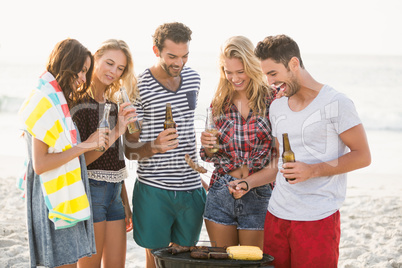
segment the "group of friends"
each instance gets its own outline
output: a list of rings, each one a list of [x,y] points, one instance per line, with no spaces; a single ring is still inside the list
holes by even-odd
[[[151,250],[171,245],[192,246],[198,240],[204,220],[210,240],[219,247],[238,245],[258,246],[274,258],[274,267],[337,267],[340,237],[340,208],[346,194],[346,173],[370,165],[371,156],[364,128],[352,101],[328,85],[317,82],[305,68],[296,42],[286,35],[268,36],[255,46],[244,36],[232,36],[222,45],[219,59],[220,79],[210,105],[218,135],[204,131],[201,135],[201,149],[197,153],[195,125],[195,111],[200,89],[200,75],[187,65],[192,31],[181,22],[160,24],[153,36],[153,50],[157,61],[139,76],[135,75],[132,55],[125,41],[113,39],[104,41],[94,55],[76,39],[66,39],[56,45],[49,57],[45,72],[41,75],[38,87],[32,91],[20,110],[29,157],[25,174],[28,235],[31,267],[124,267],[126,260],[126,233],[132,230],[135,242],[146,250],[146,268],[156,267]],[[196,163],[198,158],[215,166],[208,186],[198,173],[186,163],[186,154]],[[128,176],[125,159],[138,162],[131,209],[124,181]],[[288,134],[296,162],[282,163],[283,133]],[[109,119],[110,129],[98,129],[98,123],[107,104],[111,106]],[[164,129],[166,103],[170,103],[176,128]],[[123,103],[118,94],[121,87],[126,87],[131,102]],[[130,133],[126,126],[136,120],[140,121],[141,131]],[[209,149],[219,142],[219,150],[214,153]]]

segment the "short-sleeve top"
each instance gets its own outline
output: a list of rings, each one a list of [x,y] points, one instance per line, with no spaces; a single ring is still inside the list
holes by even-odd
[[[139,181],[150,186],[166,190],[185,191],[198,189],[202,187],[200,175],[189,166],[184,159],[187,153],[195,162],[197,159],[195,125],[195,112],[201,79],[198,73],[189,67],[185,66],[180,74],[181,80],[180,86],[176,91],[172,91],[163,86],[153,75],[148,68],[140,75],[138,84],[139,92],[139,98],[135,105],[139,120],[142,120],[142,128],[140,136],[141,142],[153,142],[164,129],[164,125],[166,108],[166,103],[171,103],[173,119],[176,123],[179,143],[178,147],[163,153],[158,153],[149,158],[138,160],[138,166],[137,173]]]
[[[290,109],[287,96],[273,101],[270,110],[270,119],[272,126],[272,133],[279,143],[280,154],[283,154],[282,137],[283,133],[288,133],[289,141],[296,160],[308,164],[314,164],[334,160],[347,153],[349,149],[342,141],[340,134],[349,129],[361,123],[360,119],[352,100],[345,95],[337,91],[328,85],[324,85],[312,102],[302,110],[296,112]],[[339,210],[346,196],[347,180],[347,173],[312,178],[296,184],[290,184],[284,179],[282,172],[277,172],[276,185],[269,202],[268,211],[280,219],[300,221],[312,221],[324,219]],[[279,158],[278,169],[282,169],[282,158]]]
[[[125,179],[128,175],[126,168],[121,140],[121,138],[119,138],[96,160],[87,166],[89,178],[94,180],[112,182],[120,182]],[[82,140],[84,141],[89,138],[89,136],[97,130],[98,124],[102,117],[105,105],[105,103],[98,103],[92,98],[86,97],[70,111],[73,119],[76,124]],[[118,116],[118,105],[108,100],[105,102],[111,104],[109,119],[110,129],[114,128],[116,124]]]

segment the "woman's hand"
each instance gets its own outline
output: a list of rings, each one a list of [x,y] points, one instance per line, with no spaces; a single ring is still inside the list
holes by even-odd
[[[232,195],[234,199],[238,199],[245,195],[245,194],[249,192],[250,189],[248,184],[247,181],[239,179],[237,180],[236,180],[229,182],[229,186],[228,187],[230,194],[232,194]]]
[[[125,182],[123,180],[122,184],[121,193],[122,204],[124,208],[125,214],[125,218],[126,232],[128,232],[132,230],[133,228],[132,217],[132,213],[128,199],[127,191],[125,186]]]
[[[120,105],[118,116],[118,121],[116,125],[116,129],[118,134],[118,136],[120,136],[124,134],[127,128],[128,124],[129,124],[136,121],[137,119],[137,115],[136,110],[133,106],[131,107],[127,107],[132,104],[128,102],[127,102]]]
[[[126,232],[131,232],[129,231],[133,230],[132,216],[132,212],[129,205],[124,204],[125,216]]]
[[[108,129],[98,129],[98,130],[91,134],[89,138],[85,141],[77,145],[79,147],[87,149],[87,151],[95,150],[95,149],[103,147],[107,148],[109,143],[109,134],[110,130]]]
[[[217,143],[216,142],[218,138],[211,133],[204,131],[201,134],[201,145],[205,148],[213,148],[213,145]],[[218,132],[219,135],[221,135],[221,132]]]

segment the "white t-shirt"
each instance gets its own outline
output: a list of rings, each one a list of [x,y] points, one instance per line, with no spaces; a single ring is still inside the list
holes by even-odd
[[[283,97],[274,101],[271,105],[269,114],[272,127],[272,134],[279,140],[281,156],[283,151],[283,144],[282,133],[288,133],[291,148],[295,155],[296,160],[309,164],[324,162],[336,159],[348,152],[349,150],[339,137],[341,133],[361,123],[353,102],[343,94],[338,92],[328,85],[324,85],[317,96],[307,107],[300,111],[294,112],[288,107],[288,97]],[[338,211],[345,198],[346,192],[347,177],[346,173],[332,176],[312,178],[306,181],[290,185],[279,171],[276,178],[276,184],[270,200],[268,209],[270,213],[279,218],[288,220],[307,221],[319,220],[327,217]],[[279,161],[279,169],[282,169],[282,160],[280,156]]]

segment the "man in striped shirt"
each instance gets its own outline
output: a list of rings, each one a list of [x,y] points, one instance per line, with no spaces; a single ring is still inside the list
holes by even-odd
[[[163,24],[157,28],[153,37],[153,50],[157,58],[157,63],[140,74],[138,86],[139,92],[138,100],[135,104],[139,118],[142,122],[141,132],[130,134],[126,133],[125,146],[125,156],[131,160],[138,160],[137,178],[133,194],[133,211],[134,239],[138,245],[146,248],[146,259],[147,267],[156,267],[150,249],[165,247],[172,243],[184,246],[192,246],[198,239],[202,224],[202,218],[206,196],[199,174],[190,168],[184,157],[188,153],[195,162],[196,158],[196,139],[194,121],[194,115],[200,84],[200,75],[190,68],[185,66],[189,53],[189,43],[191,39],[191,30],[183,24],[175,22]],[[164,129],[166,103],[171,103],[173,118],[178,128]]]

